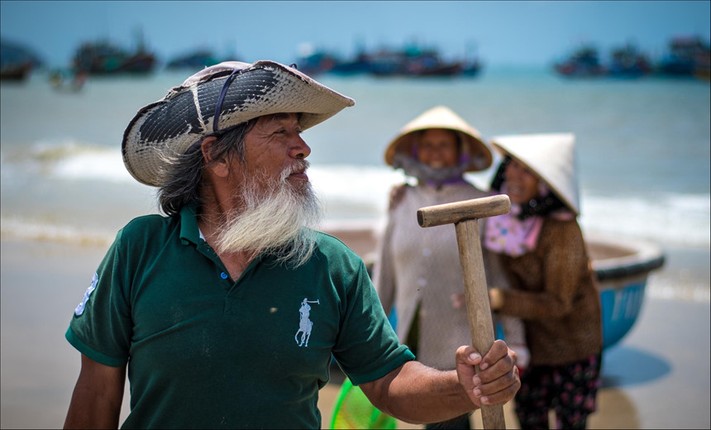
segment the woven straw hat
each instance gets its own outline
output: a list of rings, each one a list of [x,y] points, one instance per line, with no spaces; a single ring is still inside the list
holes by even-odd
[[[505,156],[509,156],[526,166],[535,175],[546,184],[567,207],[577,215],[580,215],[579,195],[575,153],[575,135],[568,133],[554,133],[552,134],[525,134],[494,137],[491,142],[494,147]]]
[[[436,128],[441,129],[449,129],[458,133],[463,144],[462,155],[469,162],[467,171],[479,171],[488,168],[492,162],[492,154],[487,144],[483,141],[479,132],[446,106],[436,106],[426,111],[405,125],[387,147],[385,153],[385,162],[392,167],[396,153],[400,152],[412,155],[416,141],[417,131]]]
[[[305,130],[331,117],[346,107],[355,105],[353,100],[332,90],[293,68],[271,61],[258,61],[253,64],[231,61],[208,67],[191,76],[181,85],[170,90],[164,98],[140,109],[123,133],[122,152],[124,164],[133,177],[142,183],[153,186],[163,186],[173,161],[205,136],[228,129],[260,116],[279,113],[301,113],[300,126]]]

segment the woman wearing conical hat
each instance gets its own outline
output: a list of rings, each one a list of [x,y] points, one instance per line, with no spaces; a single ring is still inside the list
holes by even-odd
[[[415,185],[404,184],[395,187],[392,192],[386,229],[380,243],[379,256],[374,266],[374,281],[386,313],[396,308],[398,337],[415,351],[420,361],[438,369],[452,369],[454,365],[448,353],[452,347],[468,343],[471,339],[463,296],[463,282],[454,229],[450,225],[423,229],[417,223],[416,212],[420,207],[487,196],[487,192],[478,189],[464,178],[464,173],[481,171],[491,166],[492,154],[477,130],[447,107],[438,106],[426,111],[405,125],[386,148],[385,162],[397,169],[402,169],[406,176],[414,179]],[[440,428],[469,428],[469,415],[464,415],[451,421],[435,424]],[[506,342],[514,349],[513,344],[507,336]]]
[[[490,289],[491,309],[500,313],[524,319],[527,344],[531,354],[529,367],[523,372],[521,388],[516,397],[516,411],[521,428],[549,428],[549,409],[555,409],[557,423],[550,428],[585,428],[587,417],[596,409],[596,396],[600,381],[600,362],[602,346],[601,308],[581,229],[576,219],[580,211],[575,167],[574,136],[570,134],[532,134],[495,137],[491,142],[504,158],[493,180],[492,189],[508,194],[513,205],[510,213],[485,220],[484,248],[496,253],[509,281],[510,290]]]

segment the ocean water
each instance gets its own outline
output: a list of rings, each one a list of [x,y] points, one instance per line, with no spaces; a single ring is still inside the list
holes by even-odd
[[[708,251],[710,240],[710,86],[708,81],[653,78],[634,80],[568,80],[542,69],[502,69],[487,70],[477,78],[437,79],[388,79],[368,77],[319,77],[319,81],[357,100],[355,106],[303,134],[312,148],[310,178],[325,208],[327,221],[355,221],[383,225],[388,189],[404,177],[383,164],[383,151],[400,127],[426,109],[439,104],[449,105],[487,138],[504,134],[551,132],[575,133],[582,214],[580,220],[585,230],[655,242],[664,247]],[[156,210],[154,189],[136,183],[124,169],[119,151],[124,128],[140,107],[158,99],[190,73],[162,71],[147,77],[91,78],[79,93],[56,91],[50,86],[46,75],[35,73],[27,83],[1,85],[1,221],[3,237],[65,241],[106,243],[131,217]],[[468,177],[486,189],[494,169]]]

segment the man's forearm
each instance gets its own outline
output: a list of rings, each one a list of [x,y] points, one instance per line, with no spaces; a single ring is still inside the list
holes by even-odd
[[[78,385],[74,390],[64,425],[64,429],[106,429],[110,428],[114,429],[118,428],[121,404],[122,399],[118,399],[97,393],[93,390],[85,389]]]
[[[118,428],[121,407],[125,382],[125,367],[111,367],[100,364],[82,355],[82,366],[71,400],[64,425],[66,429],[85,428]]]
[[[416,423],[438,422],[450,419],[476,409],[481,405],[501,405],[513,399],[520,386],[520,379],[515,365],[516,355],[502,340],[496,340],[484,357],[470,346],[462,346],[457,348],[455,362],[456,371],[441,371],[433,369],[415,361],[408,362],[378,380],[360,385],[363,391],[374,405],[383,411],[404,421]]]
[[[361,388],[376,406],[384,412],[404,421],[417,424],[444,421],[476,409],[476,405],[472,403],[459,383],[456,371],[441,371],[427,367],[418,362],[413,361],[407,363],[387,377],[371,383],[363,384]]]

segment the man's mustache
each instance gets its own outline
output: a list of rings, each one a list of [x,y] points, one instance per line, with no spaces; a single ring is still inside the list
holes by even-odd
[[[290,166],[288,166],[282,171],[281,176],[282,181],[286,180],[291,174],[298,173],[302,173],[306,171],[310,166],[309,161],[302,159],[294,161]]]

